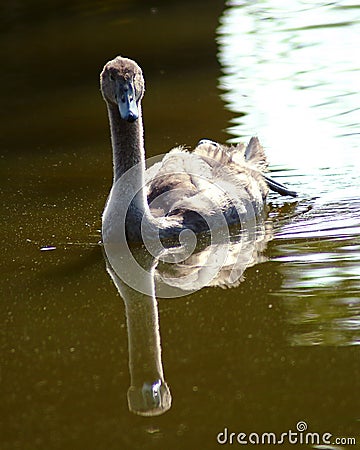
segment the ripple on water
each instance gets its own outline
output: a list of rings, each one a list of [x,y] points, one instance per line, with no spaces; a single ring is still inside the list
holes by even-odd
[[[276,261],[281,262],[280,269],[284,277],[281,293],[290,326],[289,339],[293,345],[356,345],[360,344],[360,207],[360,198],[340,197],[332,201],[327,201],[327,194],[311,202],[311,209],[297,216],[283,227],[276,237]]]
[[[321,204],[315,201],[310,211],[303,215],[297,218],[291,223],[285,225],[277,236],[277,239],[289,240],[320,239],[322,238],[330,240],[334,239],[342,241],[349,238],[354,238],[360,234],[360,199],[352,198],[344,198],[341,202],[337,201],[326,204]]]
[[[325,191],[317,198],[300,202],[299,207],[300,212],[282,226],[275,239],[275,260],[281,263],[280,270],[284,277],[281,293],[273,294],[282,298],[287,314],[289,329],[288,339],[292,345],[360,345],[360,237],[360,199],[354,196],[354,187],[336,183],[336,175],[332,180],[332,189],[326,185],[326,176],[323,185]],[[303,203],[308,203],[306,208]]]

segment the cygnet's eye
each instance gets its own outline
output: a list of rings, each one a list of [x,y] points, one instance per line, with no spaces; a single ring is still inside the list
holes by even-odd
[[[110,73],[109,76],[110,80],[113,81],[114,81],[114,77],[112,73]]]

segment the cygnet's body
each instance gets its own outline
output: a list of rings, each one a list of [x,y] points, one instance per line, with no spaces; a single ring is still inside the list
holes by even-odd
[[[195,233],[200,233],[212,228],[217,222],[229,224],[245,220],[248,215],[253,217],[262,212],[269,187],[283,195],[297,195],[264,175],[268,165],[264,151],[257,138],[253,136],[247,146],[240,144],[228,147],[209,140],[201,140],[196,148],[190,152],[181,147],[171,150],[162,160],[146,170],[141,103],[145,88],[144,80],[141,69],[134,61],[119,56],[106,64],[101,74],[101,91],[107,106],[110,124],[113,153],[114,174],[113,185],[103,216],[103,239],[108,240],[117,239],[117,235],[121,230],[120,222],[123,222],[127,241],[141,241],[153,237],[167,238],[178,237],[181,232],[188,229]]]

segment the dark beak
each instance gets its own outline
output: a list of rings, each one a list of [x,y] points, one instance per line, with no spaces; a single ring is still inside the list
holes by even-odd
[[[133,122],[137,120],[139,115],[138,107],[135,98],[135,92],[134,87],[131,81],[123,84],[119,87],[117,99],[118,105],[119,110],[121,118],[129,122]]]

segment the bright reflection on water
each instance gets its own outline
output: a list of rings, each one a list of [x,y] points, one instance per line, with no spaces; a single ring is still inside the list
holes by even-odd
[[[328,3],[299,1],[289,2],[253,2],[233,1],[220,20],[221,24],[218,30],[219,58],[225,75],[220,80],[220,87],[227,92],[222,96],[230,109],[239,115],[232,120],[234,124],[229,130],[236,138],[260,132],[266,145],[271,149],[272,163],[300,167],[325,167],[331,164],[352,165],[358,131],[359,113],[358,73],[359,57],[353,45],[358,35],[359,10],[348,1]]]
[[[326,4],[302,1],[249,3],[234,0],[223,13],[218,30],[219,57],[223,73],[220,84],[226,104],[235,115],[229,131],[233,136],[231,141],[257,133],[269,149],[274,173],[297,189],[300,195],[300,201],[290,222],[282,224],[281,230],[276,236],[276,260],[281,262],[284,283],[279,294],[290,313],[288,319],[294,326],[288,341],[295,345],[310,345],[329,344],[348,345],[360,343],[360,268],[360,221],[359,178],[360,160],[357,148],[359,130],[358,53],[353,50],[359,31],[359,10],[354,3],[346,1]]]

